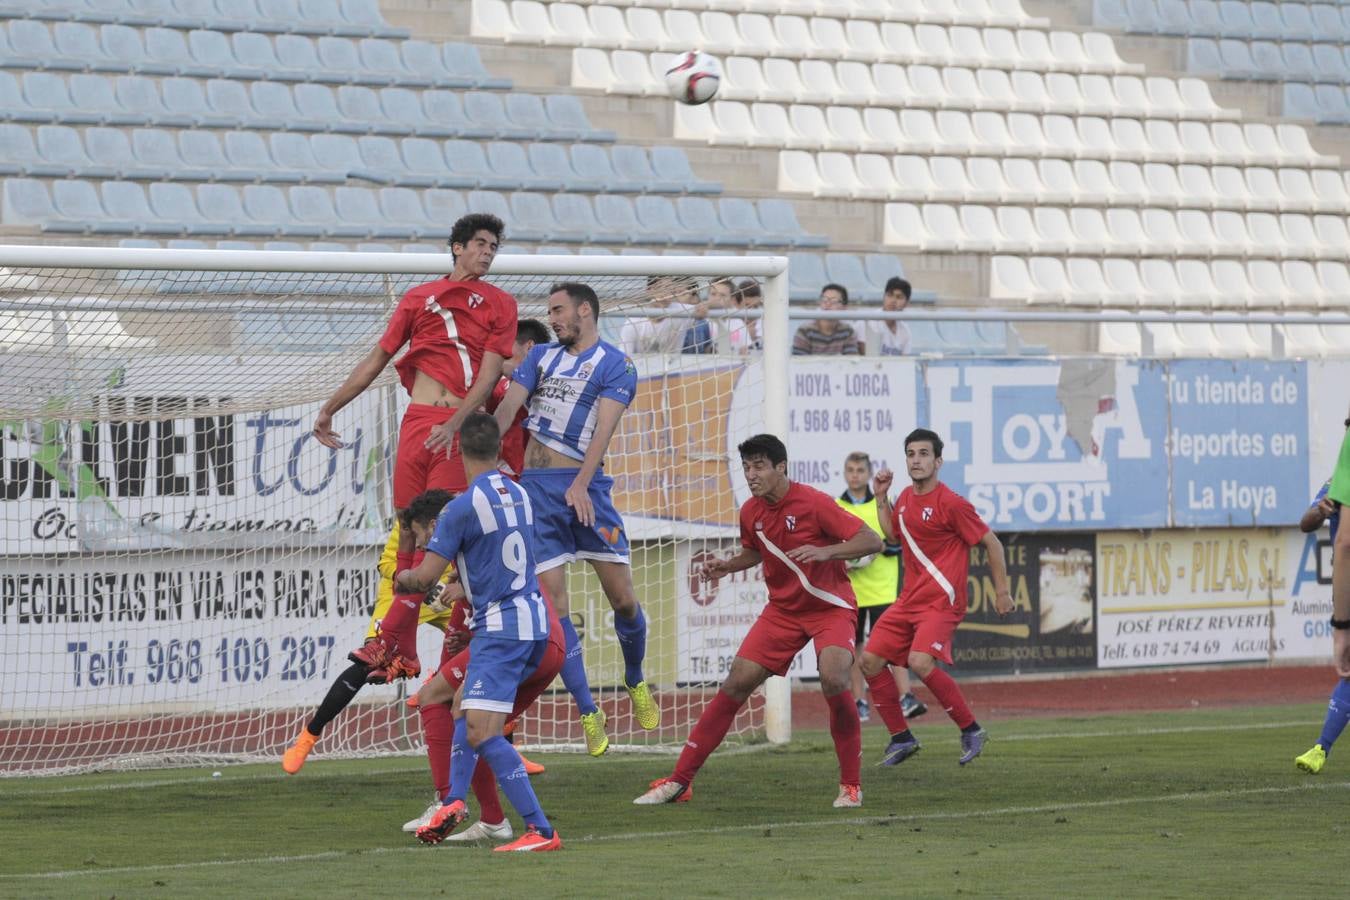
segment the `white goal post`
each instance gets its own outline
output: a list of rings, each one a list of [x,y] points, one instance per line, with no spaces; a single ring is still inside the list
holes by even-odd
[[[320,451],[306,435],[319,404],[377,339],[403,289],[451,270],[449,254],[169,249],[0,245],[0,775],[274,758],[325,691],[347,650],[359,644],[375,591],[374,566],[390,525],[388,474],[404,397],[392,367],[335,421],[351,452]],[[701,622],[718,620],[688,576],[702,554],[732,547],[735,530],[727,512],[746,499],[734,442],[758,430],[788,436],[789,327],[786,257],[560,256],[498,255],[489,280],[520,297],[521,315],[543,319],[547,287],[556,280],[584,280],[597,288],[611,337],[624,317],[651,317],[648,277],[757,279],[762,292],[762,352],[748,356],[659,354],[635,359],[653,400],[632,406],[611,447],[618,503],[629,525],[640,598],[650,597],[655,652],[656,688],[670,704],[660,732],[650,737],[616,716],[611,736],[620,750],[681,743],[735,650],[722,635],[707,638],[708,653],[691,641]],[[407,753],[421,746],[419,728],[401,704],[402,687],[367,688],[319,746],[319,754]],[[603,703],[621,666],[603,600],[583,573],[573,570],[573,611],[586,624],[587,665]],[[781,744],[792,735],[789,681],[773,677],[735,733]],[[545,697],[522,730],[528,744],[576,746],[571,698],[561,689]],[[436,659],[440,644],[422,638],[423,670]],[[762,582],[747,580],[738,598],[762,597]]]

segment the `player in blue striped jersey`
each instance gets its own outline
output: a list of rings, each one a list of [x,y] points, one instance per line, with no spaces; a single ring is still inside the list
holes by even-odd
[[[538,541],[538,577],[560,616],[569,653],[563,667],[563,681],[577,703],[590,754],[598,757],[608,748],[604,714],[592,697],[583,662],[581,644],[569,615],[565,564],[580,558],[590,562],[615,613],[615,627],[625,664],[625,682],[638,724],[649,731],[660,725],[660,712],[642,673],[648,627],[633,586],[627,534],[611,497],[612,479],[603,472],[602,462],[621,415],[636,394],[637,368],[621,350],[598,337],[599,299],[588,285],[570,282],[554,285],[549,296],[549,321],[558,343],[535,346],[513,373],[513,382],[495,412],[500,427],[510,423],[520,407],[528,402],[525,426],[529,436],[521,482],[535,503]]]
[[[535,513],[528,492],[496,469],[502,433],[493,417],[476,412],[465,419],[458,435],[469,487],[441,511],[421,564],[398,575],[398,587],[406,592],[423,593],[437,582],[453,559],[466,597],[472,607],[470,660],[465,673],[452,753],[452,785],[464,786],[480,754],[488,763],[506,795],[528,826],[525,836],[497,849],[508,851],[560,850],[562,842],[541,810],[516,749],[501,736],[506,717],[513,712],[518,687],[536,670],[549,648],[549,618],[535,573]],[[469,814],[463,800],[449,797],[428,826],[447,834]]]

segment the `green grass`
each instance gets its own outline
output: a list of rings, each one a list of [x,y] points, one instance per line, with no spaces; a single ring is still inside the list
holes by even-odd
[[[1334,756],[1320,777],[1297,772],[1291,760],[1316,738],[1322,707],[1294,707],[994,722],[985,755],[968,768],[958,768],[956,731],[948,722],[926,718],[917,729],[925,750],[894,771],[872,768],[885,735],[875,724],[865,727],[864,809],[833,811],[836,769],[828,735],[808,732],[786,747],[715,754],[700,776],[692,803],[650,809],[630,804],[649,779],[669,773],[669,757],[533,755],[549,767],[535,787],[567,843],[564,853],[505,857],[472,847],[423,848],[397,827],[425,806],[425,764],[417,758],[314,762],[292,779],[273,766],[234,766],[217,779],[198,769],[0,781],[0,897],[375,896],[671,896],[986,895],[1009,896],[1293,896],[1335,893],[1340,871],[1334,862],[1350,836],[1344,813],[1350,790],[1350,762]]]

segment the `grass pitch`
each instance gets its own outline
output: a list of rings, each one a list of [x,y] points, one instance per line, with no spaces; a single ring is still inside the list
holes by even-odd
[[[1291,760],[1316,740],[1323,707],[1304,706],[993,722],[985,756],[960,769],[956,728],[930,714],[915,727],[925,749],[897,769],[873,768],[886,736],[875,723],[865,726],[864,809],[832,810],[837,767],[827,734],[804,732],[788,747],[714,754],[698,779],[692,803],[652,808],[630,804],[650,779],[669,773],[674,757],[530,754],[549,767],[534,783],[567,846],[561,853],[509,857],[473,847],[423,847],[397,829],[429,800],[425,764],[420,758],[314,762],[293,779],[272,764],[226,768],[221,779],[197,769],[0,781],[0,897],[503,896],[785,897],[869,893],[878,895],[1109,896],[1326,895],[1339,881],[1350,763],[1334,754],[1320,777],[1298,773]]]

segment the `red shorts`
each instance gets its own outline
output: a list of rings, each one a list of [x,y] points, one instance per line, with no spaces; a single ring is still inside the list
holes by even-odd
[[[865,651],[881,657],[894,665],[906,666],[910,649],[930,655],[948,664],[952,664],[952,644],[955,632],[963,617],[929,608],[908,611],[892,604],[872,627]]]
[[[406,509],[415,497],[427,490],[442,489],[458,494],[467,489],[466,476],[457,441],[452,445],[452,455],[448,457],[444,448],[430,450],[423,445],[432,428],[445,422],[457,411],[453,408],[414,403],[409,406],[403,416],[394,471],[394,507],[399,510]]]
[[[509,723],[525,713],[559,675],[566,656],[565,643],[560,635],[550,635],[549,645],[536,669],[519,687],[512,712],[508,718]],[[440,667],[440,672],[450,685],[453,691],[457,691],[462,683],[470,657],[469,649],[465,649]]]
[[[785,675],[797,653],[809,643],[813,641],[818,656],[824,648],[834,646],[845,648],[852,654],[854,646],[857,610],[834,607],[806,612],[785,611],[771,602],[765,608],[747,634],[736,654],[760,665],[778,675]]]

